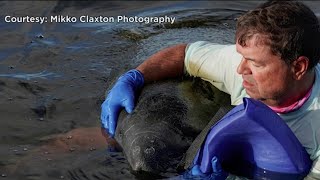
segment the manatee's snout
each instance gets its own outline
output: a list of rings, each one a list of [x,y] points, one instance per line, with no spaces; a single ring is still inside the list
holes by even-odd
[[[128,156],[128,160],[131,166],[133,171],[141,172],[140,171],[150,172],[165,171],[168,165],[166,161],[166,150],[167,146],[164,141],[160,138],[153,134],[147,133],[140,133],[139,135],[135,136],[135,137],[131,143],[128,154],[131,154]]]

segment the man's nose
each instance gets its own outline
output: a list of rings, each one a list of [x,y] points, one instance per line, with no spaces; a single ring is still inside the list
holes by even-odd
[[[251,71],[248,65],[249,65],[248,62],[249,61],[244,58],[243,57],[240,63],[237,68],[237,73],[243,75],[252,73],[251,72]]]

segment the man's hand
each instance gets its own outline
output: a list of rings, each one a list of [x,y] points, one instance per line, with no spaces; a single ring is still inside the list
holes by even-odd
[[[109,92],[106,99],[101,106],[101,123],[103,128],[107,130],[109,134],[113,137],[114,136],[118,118],[120,112],[124,107],[129,114],[133,111],[135,103],[135,98],[137,91],[143,87],[144,83],[144,78],[141,72],[135,69],[133,69],[122,75],[117,81],[113,87]]]
[[[183,179],[189,179],[214,180],[224,180],[227,178],[228,174],[222,169],[221,165],[216,156],[215,156],[211,159],[212,173],[210,174],[206,174],[202,172],[199,165],[196,165],[190,170],[184,174]]]

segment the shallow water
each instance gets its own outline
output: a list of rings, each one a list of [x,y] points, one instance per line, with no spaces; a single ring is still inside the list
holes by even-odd
[[[157,2],[145,1],[138,2],[96,1],[49,1],[45,2],[37,1],[0,1],[0,8],[0,92],[1,96],[0,105],[0,174],[6,179],[138,179],[130,171],[127,163],[121,152],[108,152],[107,148],[114,148],[114,143],[101,135],[99,125],[100,105],[104,98],[105,91],[117,76],[129,69],[133,68],[159,49],[175,44],[193,42],[199,40],[205,40],[221,43],[233,43],[236,18],[247,10],[251,9],[261,2],[254,1],[166,1]],[[33,23],[7,23],[3,20],[5,15],[18,16],[41,16],[66,15],[78,17],[84,15],[96,16],[100,15],[107,16],[125,15],[130,16],[168,16],[177,18],[175,23],[154,24],[130,23],[48,23],[41,24]],[[320,17],[320,2],[306,2],[316,13]],[[175,175],[175,172],[168,172],[165,176],[169,177]]]

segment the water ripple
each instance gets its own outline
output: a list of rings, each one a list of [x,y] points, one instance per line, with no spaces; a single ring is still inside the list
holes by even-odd
[[[62,76],[55,73],[44,71],[41,72],[37,73],[21,73],[5,74],[0,74],[0,77],[4,77],[13,78],[29,80],[38,78],[43,79],[49,79],[61,77]]]

